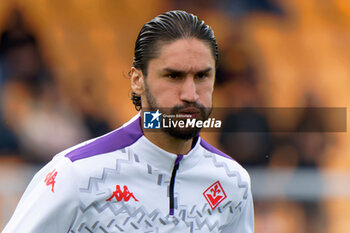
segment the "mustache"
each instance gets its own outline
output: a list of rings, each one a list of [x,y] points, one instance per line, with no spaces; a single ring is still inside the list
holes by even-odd
[[[202,105],[197,103],[190,103],[186,104],[188,103],[180,105],[176,105],[171,109],[172,113],[177,113],[181,111],[182,110],[189,108],[194,108],[200,111],[207,109]]]
[[[179,113],[183,110],[190,108],[196,109],[199,112],[202,119],[207,119],[211,113],[212,112],[212,108],[205,107],[204,105],[197,103],[184,103],[186,104],[176,105],[171,109],[171,114],[175,114]]]

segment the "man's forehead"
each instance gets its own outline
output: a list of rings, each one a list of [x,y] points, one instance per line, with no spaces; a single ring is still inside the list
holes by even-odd
[[[165,70],[169,70],[188,71],[201,71],[206,69],[215,67],[215,60],[209,45],[203,41],[195,38],[189,38],[185,39],[181,39],[171,42],[165,43],[161,45],[160,44],[158,56],[153,60],[157,63],[158,69]]]
[[[181,50],[181,48],[185,48],[189,46],[189,47],[194,49],[199,52],[207,52],[211,53],[211,49],[209,44],[206,42],[196,38],[182,38],[174,41],[164,42],[160,42],[159,45],[160,49],[160,53],[165,53],[168,51],[172,51],[172,52]]]

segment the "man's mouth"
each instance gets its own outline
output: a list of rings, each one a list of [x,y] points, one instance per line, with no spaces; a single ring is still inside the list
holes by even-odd
[[[200,110],[198,108],[194,107],[188,107],[183,109],[182,109],[177,113],[179,114],[177,114],[179,118],[197,118],[200,114]]]

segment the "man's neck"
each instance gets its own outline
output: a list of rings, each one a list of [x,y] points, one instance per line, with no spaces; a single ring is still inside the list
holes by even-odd
[[[193,138],[192,138],[188,140],[178,139],[174,137],[171,136],[165,132],[161,131],[156,132],[144,131],[144,134],[146,138],[159,147],[171,153],[184,155],[188,153],[191,150],[192,146]]]

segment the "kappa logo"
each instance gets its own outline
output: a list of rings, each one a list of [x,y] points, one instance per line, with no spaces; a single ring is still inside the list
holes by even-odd
[[[119,202],[123,200],[126,202],[130,200],[130,198],[133,198],[136,202],[138,201],[133,194],[128,189],[126,185],[123,186],[123,191],[121,190],[120,185],[116,185],[116,191],[112,192],[114,193],[105,201],[111,201],[115,196],[115,199]]]
[[[54,192],[55,179],[57,175],[57,172],[54,168],[54,170],[50,172],[47,174],[45,179],[44,182],[46,185],[47,186],[51,185],[51,191]]]
[[[217,181],[214,183],[203,192],[203,194],[209,204],[213,210],[227,197],[219,181]]]
[[[161,121],[160,118],[161,114],[158,109],[157,111],[147,111],[143,112],[143,123],[144,129],[160,129],[161,125]]]

